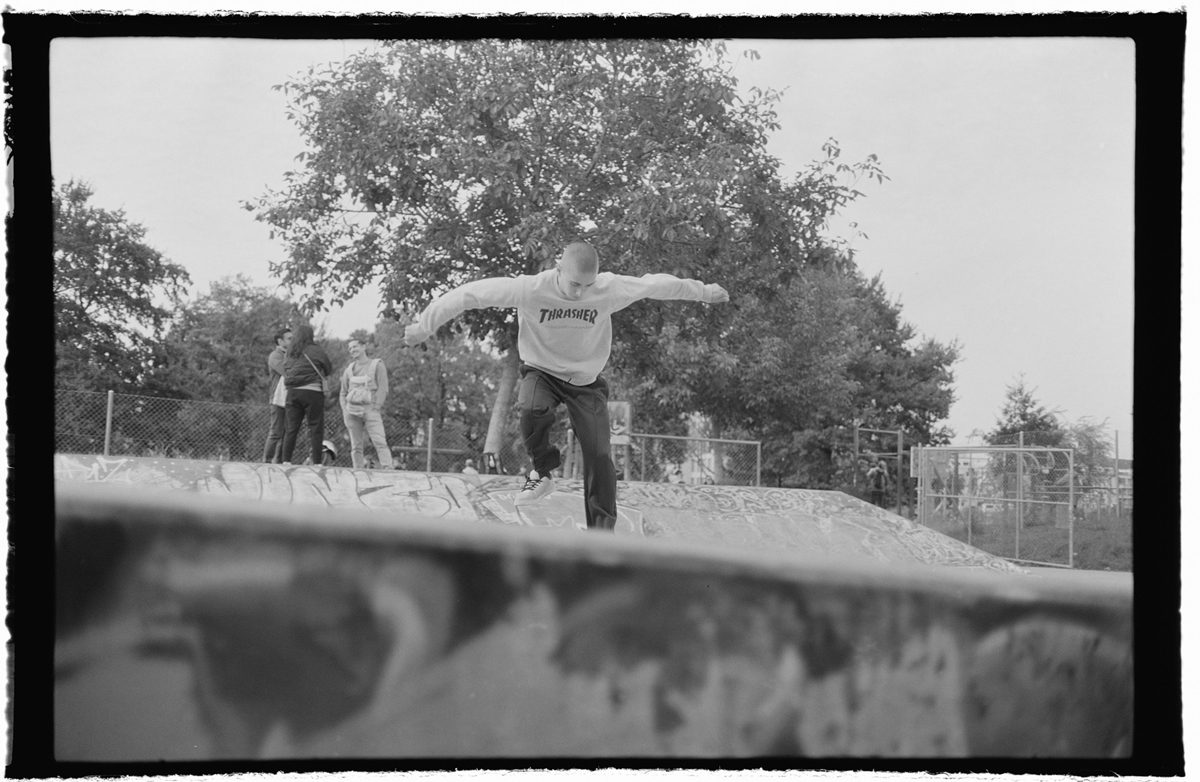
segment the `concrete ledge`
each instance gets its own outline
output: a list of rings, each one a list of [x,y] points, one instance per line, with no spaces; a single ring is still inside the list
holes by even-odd
[[[558,490],[533,507],[517,509],[512,502],[523,481],[513,476],[481,476],[244,463],[60,454],[55,457],[56,480],[128,486],[132,490],[156,488],[201,495],[341,509],[369,510],[382,514],[417,515],[431,520],[477,522],[505,527],[573,530],[584,524],[582,481],[560,479]],[[909,563],[1023,572],[1021,567],[840,492],[724,486],[689,486],[655,483],[619,482],[617,536],[675,539],[714,547],[811,553],[840,558],[858,558],[880,564]]]
[[[432,757],[1128,757],[1132,751],[1132,579],[940,566],[795,550],[725,549],[676,539],[501,526],[411,513],[280,503],[60,479],[56,485],[55,752],[60,760]]]

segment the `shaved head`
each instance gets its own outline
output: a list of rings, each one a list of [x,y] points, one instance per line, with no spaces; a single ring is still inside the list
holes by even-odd
[[[584,242],[574,242],[566,246],[557,265],[556,283],[560,292],[567,300],[579,301],[595,283],[598,271],[598,255],[592,246]]]
[[[573,242],[564,248],[559,266],[565,270],[570,266],[570,270],[585,275],[595,275],[598,271],[598,255],[595,249],[589,244],[585,242]]]

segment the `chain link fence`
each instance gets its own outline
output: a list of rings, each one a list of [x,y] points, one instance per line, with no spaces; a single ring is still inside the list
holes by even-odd
[[[855,426],[853,430],[853,447],[851,483],[854,492],[861,492],[864,497],[871,497],[873,469],[877,468],[883,471],[885,477],[879,495],[879,504],[892,510],[899,515],[907,515],[910,519],[916,515],[911,483],[908,479],[911,466],[910,455],[905,449],[904,431],[877,429]]]
[[[264,461],[264,448],[273,415],[269,405],[219,403],[192,400],[58,389],[55,394],[55,451],[62,453],[100,453],[112,456],[137,456],[224,461]],[[385,431],[396,468],[443,472],[460,470],[470,453],[464,429],[454,422],[438,427],[432,419],[407,421],[385,417]],[[324,411],[324,439],[332,443],[336,450],[331,463],[338,466],[351,466],[350,441],[339,409],[335,404]],[[306,425],[301,426],[291,461],[297,465],[311,461]],[[368,442],[364,448],[369,467],[376,463],[373,446]]]
[[[612,454],[617,474],[627,480],[703,485],[761,486],[761,442],[740,440],[631,433],[628,437],[628,444],[620,443],[612,445]],[[564,476],[582,478],[582,466],[577,447],[569,437],[570,446],[564,464]]]
[[[55,452],[156,457],[221,461],[264,461],[264,449],[272,414],[269,404],[239,404],[60,389],[55,392]],[[630,433],[627,443],[614,444],[612,451],[618,474],[627,480],[727,485],[760,485],[762,448],[760,442]],[[472,435],[462,423],[450,419],[439,424],[433,419],[408,421],[385,415],[385,432],[396,469],[451,473],[461,470],[470,458],[481,472],[523,473],[529,467],[518,436],[510,431],[496,460],[485,460],[477,453]],[[337,449],[331,464],[351,467],[350,442],[337,404],[325,409],[324,436]],[[564,476],[581,477],[581,463],[567,429]],[[311,458],[307,429],[302,424],[291,461],[300,465]],[[363,446],[368,466],[376,466],[372,444]]]
[[[1077,518],[1095,522],[1123,519],[1127,522],[1131,522],[1133,507],[1133,459],[1119,459],[1119,445],[1114,434],[1110,443],[1115,453],[1110,456],[1106,449],[1104,457],[1092,460],[1084,459],[1077,451],[1075,463],[1076,503],[1075,509]],[[994,436],[991,444],[996,445],[1021,447],[1030,446],[1056,445],[1060,432],[1020,432],[1007,435]]]
[[[62,452],[220,460],[256,461],[261,459],[270,419],[269,405],[245,405],[98,392],[55,390],[55,451]],[[299,459],[307,458],[308,446],[305,442],[305,453]]]
[[[1074,451],[1060,448],[947,446],[914,448],[913,475],[917,482],[918,521],[922,524],[995,555],[1029,563],[1073,567],[1076,495]]]

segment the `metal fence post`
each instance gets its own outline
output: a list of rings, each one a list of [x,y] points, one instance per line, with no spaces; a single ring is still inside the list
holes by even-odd
[[[1024,431],[1018,433],[1018,448],[1016,468],[1016,491],[1017,507],[1015,533],[1015,544],[1014,558],[1020,559],[1020,535],[1023,524],[1024,510]]]
[[[859,470],[859,452],[860,448],[859,437],[859,428],[857,423],[854,430],[854,462],[852,488],[857,489],[859,484],[857,482]]]
[[[761,487],[761,474],[762,452],[762,445],[760,440],[756,446],[756,486]]]
[[[1114,431],[1114,456],[1113,460],[1114,490],[1116,497],[1116,516],[1118,520],[1121,518],[1122,509],[1122,505],[1119,458],[1119,431]]]
[[[1073,569],[1073,561],[1074,547],[1073,538],[1075,514],[1075,489],[1074,456],[1075,452],[1073,448],[1069,451],[1069,489],[1068,512],[1068,567]]]
[[[431,416],[427,421],[427,459],[426,472],[433,473],[433,456],[434,444],[433,440],[434,432],[434,420]]]
[[[114,404],[114,392],[110,389],[107,393],[107,402],[104,445],[104,457],[110,456],[110,447],[112,428]]]
[[[919,445],[912,445],[910,452],[910,475],[915,479],[915,500],[914,517],[918,523],[924,525],[928,525],[928,518],[926,510],[928,489],[924,472],[924,459]]]

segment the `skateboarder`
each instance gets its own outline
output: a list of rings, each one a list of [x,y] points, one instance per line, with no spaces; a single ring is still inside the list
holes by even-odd
[[[465,284],[435,299],[405,331],[405,345],[413,346],[424,342],[441,326],[467,309],[516,308],[518,316],[518,347],[521,360],[518,399],[521,433],[533,467],[514,504],[525,507],[554,491],[553,471],[561,465],[560,451],[549,443],[557,405],[565,403],[582,452],[586,517],[588,529],[612,530],[616,522],[616,475],[609,451],[608,386],[600,374],[611,353],[611,315],[640,299],[691,300],[712,304],[730,300],[722,286],[663,274],[649,274],[637,277],[600,272],[597,250],[583,241],[567,244],[555,266],[535,275],[484,279]]]

